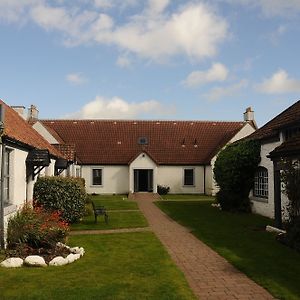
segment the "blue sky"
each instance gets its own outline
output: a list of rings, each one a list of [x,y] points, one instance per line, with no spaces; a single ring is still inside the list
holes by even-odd
[[[280,112],[299,99],[300,89],[300,0],[212,0],[208,1],[192,0],[71,0],[0,0],[0,98],[10,105],[37,105],[41,118],[97,118],[231,120],[241,120],[245,108],[251,105],[254,110],[257,122],[262,125]]]

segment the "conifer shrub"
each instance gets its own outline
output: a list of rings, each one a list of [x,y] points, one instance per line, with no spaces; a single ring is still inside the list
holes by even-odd
[[[84,185],[84,181],[77,178],[67,177],[61,177],[54,176],[50,177],[40,177],[37,181],[34,186],[34,206],[41,206],[45,209],[51,211],[59,211],[63,219],[69,223],[73,223],[78,221],[83,216],[85,209],[86,193]]]
[[[255,172],[260,161],[260,146],[259,141],[247,140],[237,142],[228,146],[220,152],[216,160],[214,168],[214,177],[220,189],[216,197],[221,206],[222,210],[232,211],[249,212],[251,211],[249,193],[253,186]]]

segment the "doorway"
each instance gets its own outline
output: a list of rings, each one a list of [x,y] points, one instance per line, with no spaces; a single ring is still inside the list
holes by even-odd
[[[153,170],[151,169],[135,169],[134,172],[134,192],[153,192]]]

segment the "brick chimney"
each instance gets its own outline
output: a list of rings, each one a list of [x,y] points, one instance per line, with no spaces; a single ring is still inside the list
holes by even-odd
[[[11,106],[11,108],[15,110],[24,120],[26,120],[25,109],[25,107],[23,106]]]
[[[36,106],[35,105],[31,105],[28,109],[28,120],[33,121],[39,120],[38,119],[38,114],[39,112]]]

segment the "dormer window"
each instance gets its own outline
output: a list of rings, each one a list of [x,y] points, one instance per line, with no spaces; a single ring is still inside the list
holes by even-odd
[[[148,143],[148,139],[145,137],[140,137],[138,140],[138,144],[143,145],[147,145]]]
[[[284,133],[285,135],[285,140],[289,140],[294,137],[300,134],[300,126],[296,126],[298,127],[294,127],[286,129]]]

